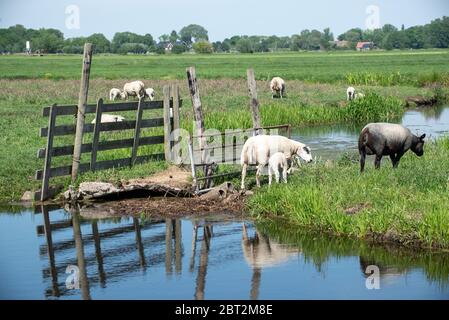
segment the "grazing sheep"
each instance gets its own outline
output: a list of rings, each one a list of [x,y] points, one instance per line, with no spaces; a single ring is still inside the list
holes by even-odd
[[[122,98],[123,96],[123,94],[120,89],[114,88],[113,87],[110,91],[109,96],[109,100],[114,101],[115,101],[116,98]]]
[[[422,156],[424,152],[423,148],[425,135],[417,136],[411,133],[409,129],[399,124],[381,123],[370,123],[362,129],[359,139],[358,146],[360,157],[361,172],[365,171],[364,170],[366,155],[376,155],[375,162],[375,168],[379,169],[382,156],[389,155],[394,168],[397,167],[402,156],[410,149],[418,156]]]
[[[280,152],[278,152],[274,154],[269,158],[268,167],[269,181],[269,185],[273,184],[272,183],[272,176],[274,173],[276,181],[278,184],[280,180],[280,170],[282,170],[282,176],[284,183],[287,183],[287,176],[288,166],[287,159],[284,153]]]
[[[102,123],[121,122],[125,120],[125,118],[123,116],[107,114],[102,114],[101,117],[101,123]],[[91,123],[94,124],[96,123],[96,119],[93,119]]]
[[[135,96],[139,99],[145,97],[145,86],[143,82],[141,81],[132,81],[134,82],[127,83],[125,84],[123,89],[125,97],[126,100],[130,96]]]
[[[354,99],[361,99],[365,97],[366,96],[362,93],[357,93],[354,95]]]
[[[285,91],[285,82],[282,78],[278,77],[274,77],[271,81],[270,83],[270,87],[272,94],[272,98],[274,99],[275,94],[283,98]]]
[[[153,88],[149,88],[145,89],[145,97],[147,97],[151,100],[149,101],[153,101],[155,96],[155,92]]]
[[[347,101],[350,101],[354,99],[355,91],[356,91],[354,87],[348,87],[346,92],[347,96]]]
[[[270,155],[273,155],[277,152],[282,152],[288,161],[292,159],[293,156],[302,158],[305,162],[312,162],[312,157],[310,148],[304,144],[281,136],[258,135],[249,138],[245,143],[242,149],[240,162],[242,167],[242,176],[241,189],[245,188],[244,182],[248,165],[257,165],[256,180],[257,186],[260,186],[260,180],[261,170],[268,164]]]

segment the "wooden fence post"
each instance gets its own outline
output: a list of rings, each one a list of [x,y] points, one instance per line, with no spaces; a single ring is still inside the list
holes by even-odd
[[[133,145],[131,157],[131,161],[130,163],[132,167],[135,163],[137,156],[137,155],[139,144],[140,135],[142,118],[143,110],[143,99],[145,98],[141,98],[138,103],[138,107],[136,119],[136,123],[135,128]]]
[[[87,103],[88,92],[89,86],[89,81],[93,46],[89,43],[85,43],[84,48],[84,54],[83,61],[82,74],[79,95],[77,118],[76,131],[74,146],[73,158],[72,165],[72,183],[77,177],[80,163],[81,155],[81,150],[83,134],[85,118],[85,110]]]
[[[95,122],[93,139],[92,146],[91,156],[90,169],[95,172],[96,167],[96,163],[97,155],[99,140],[101,124],[102,110],[103,103],[103,99],[100,98],[97,103]]]
[[[178,149],[176,149],[179,142],[180,117],[180,109],[179,111],[180,104],[179,93],[179,89],[178,85],[174,84],[172,87],[173,106],[172,107],[173,113],[172,111],[173,123],[172,132],[174,132],[173,138],[172,149],[173,151],[172,160],[174,160],[174,151]]]
[[[171,161],[171,141],[170,136],[172,131],[171,130],[170,104],[170,86],[166,85],[163,88],[163,104],[164,112],[163,110],[164,116],[164,144],[165,160],[167,161]]]
[[[202,109],[202,105],[199,92],[199,89],[196,76],[196,72],[195,67],[190,67],[186,70],[188,81],[189,91],[191,96],[193,109],[194,113],[194,119],[196,134],[198,136],[199,148],[201,152],[201,164],[204,164],[203,169],[205,176],[213,175],[213,168],[215,167],[208,163],[209,161],[206,150],[207,144],[204,135],[205,130]],[[206,178],[205,183],[206,187],[211,185],[211,180]]]
[[[43,173],[43,177],[41,191],[40,200],[43,201],[47,199],[49,195],[49,180],[51,176],[51,164],[54,134],[54,129],[56,121],[56,103],[50,107],[49,119],[48,130],[47,143],[45,153],[45,160]]]
[[[195,67],[191,67],[187,69],[187,74],[189,90],[191,96],[193,109],[194,113],[194,119],[196,134],[198,138],[199,146],[201,153],[201,160],[202,164],[206,164],[206,153],[204,148],[206,147],[206,139],[204,136],[204,131],[205,131],[203,118],[202,107],[197,80],[196,77],[196,72]]]
[[[247,72],[247,79],[250,97],[251,97],[250,103],[252,115],[253,125],[254,130],[255,128],[255,136],[264,132],[261,128],[260,117],[259,107],[259,103],[257,95],[257,91],[254,70],[252,69],[248,69]]]

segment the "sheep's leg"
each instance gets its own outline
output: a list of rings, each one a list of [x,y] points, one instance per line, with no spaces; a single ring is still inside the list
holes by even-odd
[[[360,172],[363,172],[364,171],[366,155],[366,148],[363,146],[360,150]]]
[[[404,153],[402,152],[398,152],[395,157],[393,164],[393,168],[397,168],[399,164],[399,162]]]
[[[283,179],[284,183],[287,183],[287,166],[284,166],[283,169]]]
[[[247,169],[247,164],[243,164],[242,169],[242,177],[241,186],[241,190],[244,190],[245,189],[245,185],[244,182],[246,177]]]
[[[276,183],[279,183],[280,179],[279,167],[277,167],[275,171],[275,177]]]
[[[256,183],[257,187],[260,187],[260,178],[262,170],[262,168],[265,166],[263,165],[259,165],[257,166],[256,177]]]
[[[269,181],[269,185],[273,184],[272,183],[272,169],[270,165],[268,169]]]
[[[375,168],[378,169],[380,168],[381,161],[382,157],[382,155],[376,155],[375,161],[374,165],[375,163]]]

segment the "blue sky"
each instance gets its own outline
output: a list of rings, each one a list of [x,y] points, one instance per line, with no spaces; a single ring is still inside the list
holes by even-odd
[[[150,33],[156,38],[162,34],[179,29],[191,23],[203,25],[209,32],[210,39],[214,41],[235,35],[292,35],[304,29],[323,29],[329,26],[336,36],[352,27],[360,27],[366,30],[367,10],[368,6],[373,5],[378,7],[380,25],[390,23],[400,27],[403,23],[406,27],[427,23],[436,18],[449,15],[449,0],[342,0],[338,1],[322,0],[303,1],[287,0],[271,1],[265,0],[172,0],[160,1],[116,0],[104,1],[82,0],[42,0],[38,1],[16,0],[0,0],[0,28],[18,24],[22,24],[29,28],[50,27],[60,29],[66,37],[86,36],[96,32],[104,33],[110,40],[116,31],[129,31],[141,34]],[[76,5],[79,10],[79,28],[67,27],[66,21],[69,16],[65,12],[68,5]]]

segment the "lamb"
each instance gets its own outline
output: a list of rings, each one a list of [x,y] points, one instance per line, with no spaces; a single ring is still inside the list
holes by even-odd
[[[410,149],[418,156],[422,156],[424,152],[423,147],[426,134],[423,134],[419,137],[411,133],[409,129],[399,124],[381,123],[370,123],[363,128],[360,135],[358,145],[360,160],[361,172],[364,172],[365,161],[366,155],[376,155],[375,162],[375,168],[379,169],[382,156],[389,155],[393,165],[393,169],[397,167],[402,156]]]
[[[123,116],[107,114],[102,114],[101,117],[101,123],[102,123],[121,122],[125,120],[125,118]],[[94,124],[96,123],[96,119],[93,119],[91,123]]]
[[[283,152],[288,162],[294,157],[299,157],[308,162],[312,162],[312,157],[310,148],[304,144],[281,136],[258,135],[249,138],[245,143],[242,149],[240,162],[242,167],[242,176],[241,189],[245,188],[244,182],[248,165],[257,165],[256,180],[257,186],[260,186],[260,179],[261,171],[269,161],[269,157],[277,152]]]
[[[366,96],[362,93],[356,93],[354,96],[355,101],[357,99],[361,99],[365,97]]]
[[[275,94],[283,98],[285,91],[285,82],[282,78],[278,77],[274,77],[271,81],[270,83],[270,87],[272,94],[272,98],[274,99]]]
[[[145,97],[145,86],[143,82],[141,81],[132,81],[134,82],[126,83],[123,88],[125,99],[128,99],[129,96],[137,96],[138,100]]]
[[[354,99],[355,97],[355,92],[356,94],[355,90],[356,91],[354,87],[348,87],[346,93],[347,97],[347,101],[350,101]]]
[[[155,92],[153,88],[149,88],[145,89],[145,97],[147,97],[151,100],[149,101],[153,101],[155,96]]]
[[[114,101],[115,101],[116,98],[123,98],[123,94],[121,90],[116,88],[112,88],[110,91],[109,96],[109,100]]]
[[[278,152],[274,154],[269,158],[268,167],[269,181],[269,185],[273,184],[272,183],[272,176],[274,173],[276,181],[278,184],[280,180],[280,170],[282,170],[282,176],[284,183],[287,183],[287,176],[288,166],[287,159],[284,153],[280,152]]]

